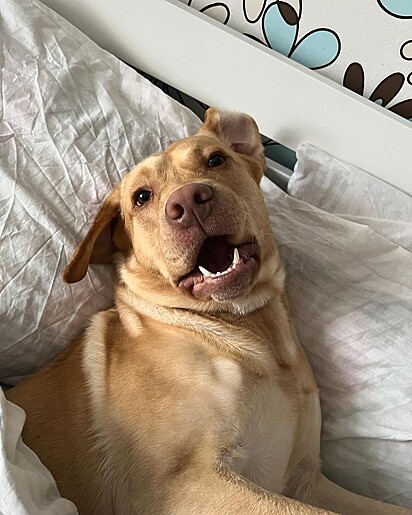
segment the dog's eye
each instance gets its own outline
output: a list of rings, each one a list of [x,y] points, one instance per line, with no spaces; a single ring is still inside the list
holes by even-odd
[[[152,192],[149,190],[141,190],[136,193],[135,198],[135,204],[139,206],[141,206],[146,203],[150,201],[152,197]]]
[[[216,167],[222,165],[226,160],[226,156],[220,153],[214,153],[209,157],[207,165],[210,168]]]

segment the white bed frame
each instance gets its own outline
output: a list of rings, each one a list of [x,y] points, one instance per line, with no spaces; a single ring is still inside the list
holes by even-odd
[[[255,118],[263,134],[294,150],[302,142],[309,142],[344,160],[364,169],[383,180],[412,195],[412,124],[404,119],[271,50],[175,0],[42,0],[48,5],[61,14],[102,46],[125,61],[207,104],[247,112]]]

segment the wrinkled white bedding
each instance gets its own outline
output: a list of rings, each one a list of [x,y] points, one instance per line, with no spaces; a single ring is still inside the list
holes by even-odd
[[[77,511],[74,505],[66,499],[61,498],[53,478],[50,473],[41,463],[37,456],[23,442],[20,436],[25,419],[25,415],[22,409],[7,401],[0,387],[0,515],[76,515]]]
[[[77,242],[83,237],[107,191],[139,160],[196,130],[200,121],[40,3],[27,0],[0,0],[1,31],[0,178],[0,381],[15,382],[42,365],[79,333],[92,313],[111,305],[110,269],[95,266],[81,283],[70,286],[62,283],[60,275]],[[262,184],[274,230],[289,271],[289,289],[302,342],[311,358],[322,392],[325,427],[323,446],[326,466],[345,485],[367,494],[404,504],[411,503],[411,401],[412,367],[409,325],[411,318],[411,253],[372,227],[339,217],[286,195],[265,179]],[[10,464],[4,445],[1,460],[11,481],[0,483],[0,512],[9,515],[25,511],[3,511],[2,501],[18,496],[16,487],[25,483],[25,476]],[[404,337],[374,345],[383,328],[376,323],[383,320],[386,331],[404,319]],[[367,310],[358,320],[364,330],[357,332],[348,320],[348,298]],[[0,439],[5,439],[4,411],[0,413]],[[10,433],[17,442],[22,423]],[[379,442],[373,449],[367,442]]]

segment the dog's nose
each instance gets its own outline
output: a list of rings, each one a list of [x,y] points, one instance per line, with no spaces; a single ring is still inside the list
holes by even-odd
[[[196,222],[202,224],[207,218],[211,211],[211,202],[213,195],[212,189],[207,185],[199,183],[190,183],[179,188],[171,194],[166,204],[165,210],[167,219],[173,223],[179,223],[180,226],[187,227],[192,225]]]

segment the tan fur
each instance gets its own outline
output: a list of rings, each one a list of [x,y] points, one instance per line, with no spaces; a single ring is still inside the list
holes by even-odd
[[[28,416],[23,435],[26,443],[35,450],[55,477],[62,494],[75,502],[81,515],[138,514],[286,514],[325,513],[322,509],[345,513],[405,513],[409,512],[352,494],[330,483],[321,475],[319,458],[320,414],[318,391],[310,366],[294,334],[284,289],[284,274],[258,184],[264,169],[263,149],[255,122],[246,115],[209,110],[204,125],[197,135],[175,143],[164,152],[142,162],[109,195],[90,230],[76,252],[63,277],[70,283],[84,278],[89,262],[111,262],[113,253],[117,271],[115,308],[94,316],[84,334],[49,365],[9,392],[8,398],[25,409]],[[180,279],[194,269],[203,234],[210,236],[226,234],[228,242],[236,246],[252,240],[257,243],[257,261],[249,278],[230,283],[227,289],[196,293],[180,288]],[[172,194],[182,186],[198,182],[213,188],[211,216],[184,230],[166,219],[165,207]],[[155,194],[147,204],[136,208],[134,195],[141,189],[150,189]],[[225,163],[215,169],[207,166],[209,156],[218,151],[227,156]]]

